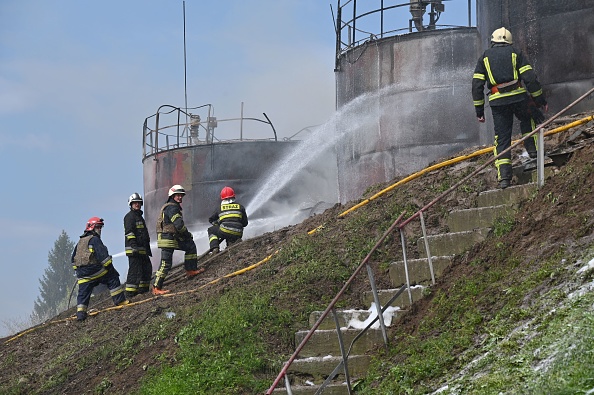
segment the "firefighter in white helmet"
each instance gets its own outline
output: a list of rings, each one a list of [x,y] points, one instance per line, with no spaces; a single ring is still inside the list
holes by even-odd
[[[123,219],[125,240],[125,253],[128,258],[129,266],[126,283],[126,296],[130,298],[149,291],[152,272],[152,266],[150,258],[152,254],[150,246],[150,238],[143,214],[142,208],[143,202],[142,196],[138,193],[133,193],[128,199],[128,205],[130,209]]]
[[[494,154],[497,155],[510,146],[514,116],[520,120],[520,132],[525,135],[535,129],[537,124],[544,121],[544,116],[538,108],[542,108],[547,111],[547,103],[540,84],[530,64],[520,51],[512,47],[513,41],[511,32],[502,26],[493,32],[491,39],[491,47],[485,51],[478,61],[474,72],[472,84],[472,95],[477,117],[479,122],[485,122],[484,111],[485,100],[484,95],[484,85],[487,84],[489,99],[495,130]],[[511,152],[509,151],[495,161],[500,189],[506,188],[511,185],[512,173]],[[534,159],[537,155],[536,136],[523,141],[529,156]]]
[[[192,277],[204,271],[204,268],[197,269],[197,251],[193,236],[186,227],[182,214],[182,209],[181,204],[186,193],[184,188],[180,185],[173,185],[168,192],[169,199],[161,209],[160,215],[157,221],[157,245],[161,250],[161,261],[160,266],[156,273],[152,291],[154,295],[163,295],[171,291],[162,289],[163,284],[168,273],[172,266],[173,254],[174,250],[181,250],[185,251],[184,262],[184,267],[188,277]]]

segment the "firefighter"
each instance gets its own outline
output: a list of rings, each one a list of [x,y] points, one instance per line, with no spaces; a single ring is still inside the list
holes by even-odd
[[[114,304],[118,306],[127,304],[129,303],[125,296],[124,290],[120,282],[119,274],[112,264],[112,258],[101,239],[101,232],[104,225],[104,219],[97,217],[92,217],[87,222],[85,229],[73,251],[71,261],[78,280],[77,312],[76,315],[78,321],[84,321],[87,317],[87,311],[91,295],[94,287],[100,284],[104,284],[108,287]]]
[[[139,294],[148,292],[150,284],[152,272],[152,266],[150,258],[152,254],[150,246],[150,238],[143,215],[142,207],[143,203],[142,195],[134,192],[128,199],[128,203],[130,210],[123,219],[125,239],[125,253],[128,258],[129,266],[126,283],[126,295],[129,299]]]
[[[491,38],[491,48],[487,49],[479,59],[474,72],[472,86],[472,96],[477,117],[479,122],[485,122],[484,111],[484,84],[487,83],[489,102],[493,118],[495,135],[494,144],[494,154],[497,155],[506,149],[511,145],[512,128],[514,115],[520,122],[520,130],[523,136],[536,128],[536,123],[544,122],[544,117],[538,108],[543,108],[545,112],[548,110],[547,103],[535,73],[525,57],[512,46],[512,33],[503,26],[493,32]],[[503,189],[510,186],[512,177],[511,151],[507,153],[495,161],[499,186]],[[524,147],[532,159],[537,157],[536,136],[524,141]]]
[[[172,265],[173,254],[174,250],[182,250],[185,252],[184,263],[187,277],[192,277],[204,271],[203,268],[197,270],[197,249],[192,235],[187,228],[182,217],[182,209],[181,204],[185,195],[185,189],[180,185],[174,185],[169,189],[168,196],[168,200],[161,209],[160,215],[157,221],[157,245],[161,250],[161,261],[159,269],[156,273],[152,291],[154,295],[163,295],[171,291],[162,289],[164,281]]]
[[[212,226],[208,228],[208,232],[210,251],[214,253],[219,252],[219,246],[222,241],[226,240],[228,246],[236,242],[241,241],[243,234],[243,228],[248,225],[248,219],[245,208],[240,204],[235,201],[235,195],[234,190],[227,186],[222,189],[220,195],[221,201],[220,208],[208,219]]]

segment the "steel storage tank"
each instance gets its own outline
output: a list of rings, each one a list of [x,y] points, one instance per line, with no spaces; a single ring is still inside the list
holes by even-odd
[[[537,74],[549,103],[550,113],[557,113],[594,86],[594,0],[527,0],[523,1],[505,0],[477,0],[478,29],[480,33],[482,48],[488,48],[491,33],[496,29],[503,26],[511,30],[515,47],[523,51],[526,55]],[[574,113],[594,109],[594,99],[591,95],[577,105],[570,111]]]
[[[160,208],[168,200],[168,189],[175,184],[181,184],[186,190],[187,194],[183,205],[185,217],[189,224],[207,223],[209,217],[217,206],[221,189],[225,186],[232,186],[241,202],[248,202],[254,196],[260,178],[269,172],[270,168],[298,143],[294,141],[246,141],[242,142],[220,143],[167,150],[145,158],[143,164],[146,216],[147,223],[152,233]]]
[[[228,185],[234,189],[239,202],[246,206],[250,219],[249,233],[265,231],[267,227],[285,226],[317,212],[337,200],[337,187],[328,186],[327,178],[329,172],[336,179],[336,157],[331,155],[319,157],[293,171],[289,182],[277,188],[271,188],[269,179],[286,166],[287,158],[294,154],[302,141],[289,139],[278,140],[273,127],[274,138],[246,139],[244,129],[254,132],[256,128],[246,125],[251,121],[259,121],[269,127],[273,126],[267,117],[267,121],[251,118],[215,119],[209,104],[199,107],[185,110],[170,106],[161,106],[155,114],[145,120],[143,138],[144,213],[152,240],[156,240],[155,225],[161,208],[167,201],[169,188],[176,184],[182,185],[187,193],[182,205],[185,221],[190,229],[206,229],[210,215],[219,207],[221,189]],[[230,125],[231,131],[221,131],[223,125]],[[237,124],[240,131],[237,135]]]
[[[356,98],[366,104],[361,112],[376,111],[376,121],[364,124],[343,138],[337,146],[338,169],[340,201],[344,202],[359,198],[366,188],[375,183],[385,182],[421,169],[432,162],[460,151],[466,147],[492,143],[492,137],[487,133],[481,133],[479,124],[476,119],[470,94],[472,72],[479,52],[480,41],[476,27],[463,27],[413,33],[370,41],[346,51],[337,58],[336,79],[337,105],[339,109]],[[351,126],[345,124],[338,127],[344,129]]]

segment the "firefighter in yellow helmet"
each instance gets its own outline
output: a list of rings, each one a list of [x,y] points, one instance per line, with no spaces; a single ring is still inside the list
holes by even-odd
[[[243,230],[248,224],[248,218],[244,206],[235,201],[235,191],[230,187],[226,186],[221,191],[220,195],[221,201],[220,206],[209,219],[212,226],[208,228],[209,246],[211,251],[215,253],[219,251],[219,246],[222,241],[226,240],[228,246],[241,240],[243,235]]]
[[[182,214],[182,209],[181,204],[186,193],[184,188],[180,185],[173,185],[168,192],[169,199],[161,209],[160,215],[157,221],[157,245],[161,250],[161,264],[155,275],[152,293],[157,296],[168,293],[171,291],[162,289],[163,284],[168,273],[172,266],[173,254],[174,250],[182,250],[185,252],[184,261],[184,267],[188,277],[192,277],[205,270],[202,268],[197,270],[197,251],[193,236],[186,227]]]
[[[472,86],[472,96],[477,117],[479,122],[485,122],[484,111],[485,100],[484,95],[484,85],[487,84],[490,105],[493,118],[495,135],[494,146],[494,154],[497,155],[510,146],[514,115],[520,122],[520,130],[523,136],[535,129],[537,124],[544,121],[544,116],[538,108],[543,108],[546,112],[548,108],[541,86],[530,64],[520,51],[512,47],[513,41],[511,32],[502,26],[493,32],[491,39],[491,47],[485,51],[478,61],[474,71]],[[512,171],[511,152],[508,152],[495,161],[500,189],[506,188],[511,185]],[[534,159],[537,155],[536,136],[524,141],[524,146],[530,157]]]

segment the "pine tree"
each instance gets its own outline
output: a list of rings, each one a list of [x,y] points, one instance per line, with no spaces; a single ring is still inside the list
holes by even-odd
[[[71,264],[71,254],[75,246],[63,229],[61,234],[55,242],[54,247],[48,254],[48,261],[49,267],[45,269],[43,277],[39,280],[40,284],[40,294],[34,303],[34,309],[31,317],[32,321],[38,323],[43,321],[56,315],[67,308],[68,301],[71,289],[76,280],[76,277]]]

